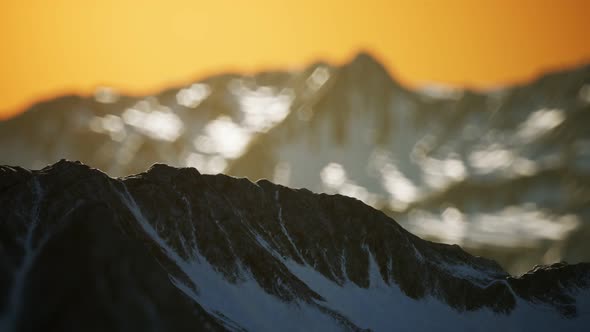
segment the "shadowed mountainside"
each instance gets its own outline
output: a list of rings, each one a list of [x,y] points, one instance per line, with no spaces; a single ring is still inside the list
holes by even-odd
[[[494,261],[469,255],[459,247],[425,241],[404,230],[393,219],[355,199],[339,195],[316,194],[304,189],[295,190],[263,180],[256,183],[223,175],[202,175],[195,169],[155,165],[145,173],[116,179],[77,162],[62,161],[35,172],[17,167],[0,166],[0,284],[0,326],[3,331],[130,330],[303,330],[442,330],[485,329],[583,330],[589,324],[590,294],[590,264],[538,266],[521,277],[511,277]]]

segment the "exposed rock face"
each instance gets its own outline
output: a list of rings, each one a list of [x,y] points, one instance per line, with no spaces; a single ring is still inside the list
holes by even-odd
[[[155,330],[355,330],[494,330],[557,329],[584,330],[590,322],[590,263],[538,266],[521,277],[511,277],[494,261],[469,255],[459,247],[425,241],[406,231],[389,217],[355,199],[338,195],[316,194],[304,189],[294,190],[261,179],[256,183],[223,175],[202,175],[195,169],[155,165],[145,173],[117,179],[77,162],[62,161],[38,171],[0,166],[0,331]]]
[[[487,92],[461,91],[438,87],[417,91],[408,90],[396,82],[375,59],[365,53],[339,68],[318,62],[302,70],[261,73],[253,76],[225,75],[211,77],[192,85],[171,88],[156,95],[139,97],[119,96],[106,89],[98,91],[96,97],[66,96],[36,104],[18,117],[0,122],[0,163],[37,169],[62,158],[78,160],[102,170],[112,176],[135,174],[158,162],[180,167],[197,167],[204,174],[221,172],[255,181],[261,178],[292,187],[355,197],[393,217],[408,230],[424,238],[449,243],[458,243],[469,252],[494,258],[509,271],[523,273],[532,265],[553,263],[562,259],[573,262],[590,261],[590,247],[585,240],[590,234],[590,135],[586,124],[590,122],[590,66],[549,74],[525,85],[508,87]]]

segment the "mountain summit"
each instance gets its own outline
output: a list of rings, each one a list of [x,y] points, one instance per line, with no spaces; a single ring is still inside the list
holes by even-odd
[[[78,162],[62,161],[39,170],[0,166],[0,331],[127,331],[131,330],[160,331],[208,330],[255,331],[295,330],[325,331],[360,330],[386,331],[465,330],[585,330],[590,322],[590,263],[539,266],[519,277],[510,276],[494,261],[470,255],[457,246],[424,241],[403,229],[391,218],[356,199],[339,195],[316,194],[304,189],[292,189],[263,180],[255,182],[223,175],[205,175],[193,168],[175,168],[157,163],[144,173],[116,179]]]

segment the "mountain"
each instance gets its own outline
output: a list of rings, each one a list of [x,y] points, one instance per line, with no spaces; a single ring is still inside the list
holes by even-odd
[[[339,68],[320,62],[301,70],[262,73],[251,76],[230,74],[211,77],[190,85],[168,89],[156,95],[141,97],[120,96],[111,88],[99,89],[94,97],[65,96],[37,104],[19,116],[0,123],[0,163],[39,168],[64,158],[83,161],[115,177],[139,173],[157,161],[179,167],[197,167],[204,174],[224,173],[254,180],[265,178],[287,186],[355,197],[394,218],[413,233],[431,240],[460,245],[470,253],[494,258],[512,274],[524,273],[533,264],[548,264],[564,260],[572,262],[590,261],[590,248],[586,240],[590,235],[590,132],[586,128],[590,115],[590,66],[548,74],[528,84],[481,92],[434,86],[412,91],[397,83],[375,59],[363,53]]]
[[[468,330],[585,330],[590,322],[590,263],[541,265],[518,277],[509,276],[495,261],[469,255],[458,246],[429,242],[412,235],[385,214],[353,198],[337,195],[317,194],[304,189],[292,189],[263,180],[256,182],[224,175],[203,175],[193,168],[175,168],[157,163],[144,173],[116,179],[80,163],[63,161],[39,170],[0,166],[0,304],[0,330],[5,331],[229,330],[240,331],[309,330],[313,331]]]

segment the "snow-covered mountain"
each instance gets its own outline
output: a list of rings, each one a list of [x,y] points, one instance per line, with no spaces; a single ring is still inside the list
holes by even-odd
[[[138,97],[119,96],[110,88],[99,89],[94,97],[68,96],[36,104],[20,116],[0,123],[0,163],[38,168],[65,158],[82,161],[115,176],[139,173],[156,162],[182,167],[196,167],[204,173],[224,173],[256,180],[264,178],[292,187],[355,197],[395,218],[406,228],[422,237],[451,244],[457,243],[471,253],[492,257],[513,273],[519,273],[538,263],[590,261],[590,130],[590,66],[546,75],[531,83],[482,93],[431,86],[418,91],[410,91],[399,84],[369,55],[361,54],[341,68],[319,63],[302,70],[261,73],[253,76],[227,75],[216,76],[191,85],[170,89],[154,96]]]
[[[428,242],[409,233],[383,213],[355,199],[339,195],[316,194],[304,189],[292,189],[263,180],[253,183],[248,180],[221,175],[203,175],[193,168],[176,168],[159,164],[140,174],[117,179],[77,162],[62,161],[37,171],[5,166],[0,167],[0,331],[166,331],[202,330],[263,331],[361,331],[453,331],[458,330],[505,331],[586,331],[590,320],[590,263],[541,265],[518,277],[510,276],[494,261],[468,254],[458,246]]]

